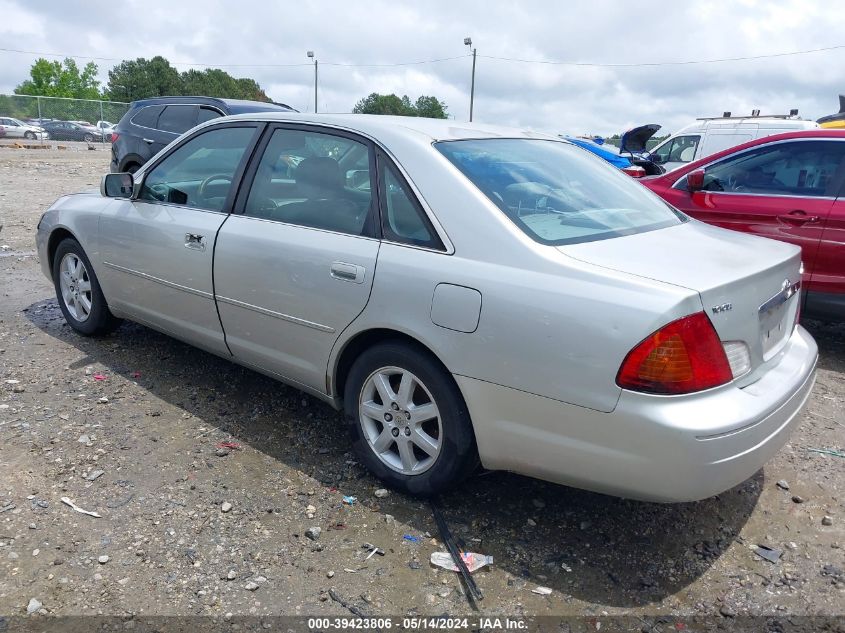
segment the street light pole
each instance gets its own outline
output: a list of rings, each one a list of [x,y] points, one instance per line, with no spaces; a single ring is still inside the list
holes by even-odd
[[[318,103],[318,95],[317,91],[318,81],[318,61],[315,56],[314,51],[307,51],[307,56],[314,59],[314,103],[315,113],[317,113]]]
[[[470,102],[469,121],[472,122],[473,118],[474,92],[476,61],[476,48],[472,48],[472,39],[468,37],[464,39],[464,44],[471,47],[473,60],[472,63],[471,88]]]

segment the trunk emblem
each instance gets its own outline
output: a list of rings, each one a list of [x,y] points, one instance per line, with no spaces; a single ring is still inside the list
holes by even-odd
[[[725,303],[723,304],[711,307],[712,312],[715,314],[726,312],[732,310],[732,303]]]

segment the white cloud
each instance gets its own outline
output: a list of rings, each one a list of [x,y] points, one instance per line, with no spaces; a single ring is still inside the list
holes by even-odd
[[[304,53],[314,49],[320,62],[319,108],[345,112],[370,92],[393,92],[413,98],[430,93],[447,102],[451,114],[461,120],[468,116],[471,61],[462,38],[470,35],[479,53],[476,82],[475,120],[575,133],[615,133],[637,124],[655,121],[671,132],[696,117],[757,109],[781,113],[798,106],[802,115],[814,119],[837,109],[837,93],[845,91],[841,73],[845,49],[755,61],[631,68],[609,68],[506,62],[483,56],[604,63],[660,62],[759,55],[845,44],[845,15],[823,0],[745,0],[733,4],[716,0],[619,2],[615,0],[571,0],[565,3],[528,0],[519,3],[475,0],[416,3],[393,1],[268,3],[246,0],[234,4],[220,0],[130,0],[117,7],[109,0],[91,0],[83,11],[77,6],[0,0],[2,47],[73,54],[122,59],[162,55],[174,62],[253,66],[227,69],[232,75],[254,77],[272,98],[302,110],[313,109],[313,69]],[[27,76],[35,55],[0,52],[0,92],[8,93]],[[392,67],[345,67],[330,63],[386,64],[458,56],[462,58],[430,64]],[[105,81],[112,62],[100,61],[101,78]],[[277,68],[260,67],[269,64],[304,64]]]

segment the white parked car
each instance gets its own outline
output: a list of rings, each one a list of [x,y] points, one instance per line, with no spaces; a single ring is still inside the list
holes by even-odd
[[[4,138],[23,138],[32,140],[39,139],[49,139],[49,134],[43,128],[25,123],[15,118],[9,117],[0,117],[0,126],[5,130]]]
[[[781,133],[819,128],[818,123],[797,118],[797,110],[792,110],[794,114],[773,116],[732,117],[728,111],[724,117],[698,119],[692,124],[681,129],[650,151],[647,156],[651,161],[662,166],[669,171],[688,163],[755,139]]]
[[[107,121],[97,121],[94,127],[98,128],[104,135],[107,141],[111,139],[111,135],[114,129],[115,124]]]

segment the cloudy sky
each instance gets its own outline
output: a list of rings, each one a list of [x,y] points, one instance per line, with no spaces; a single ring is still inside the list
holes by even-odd
[[[425,2],[370,0],[309,2],[193,0],[91,0],[87,2],[52,2],[32,0],[0,0],[0,49],[0,93],[10,93],[27,75],[36,54],[11,52],[7,49],[75,56],[80,64],[95,60],[104,82],[116,60],[163,55],[181,70],[208,65],[256,79],[271,97],[303,111],[313,110],[313,70],[305,51],[314,50],[319,61],[319,106],[322,111],[345,112],[370,92],[438,96],[457,120],[468,118],[471,59],[463,38],[470,35],[478,51],[474,120],[563,132],[611,134],[642,123],[659,123],[669,132],[700,116],[749,112],[754,108],[781,114],[796,106],[803,116],[814,119],[838,110],[837,94],[845,92],[845,14],[831,0],[653,0],[484,1],[429,0]],[[666,63],[769,55],[840,46],[833,50],[742,61],[696,64]]]

